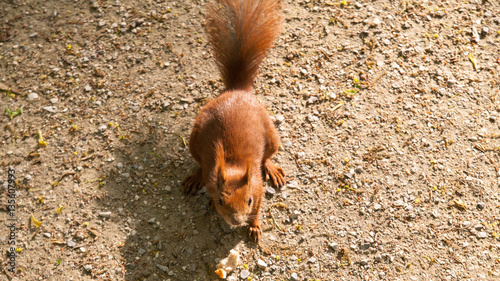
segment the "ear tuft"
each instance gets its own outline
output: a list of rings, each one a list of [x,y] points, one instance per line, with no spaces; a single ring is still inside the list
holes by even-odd
[[[226,180],[226,176],[225,171],[223,166],[219,166],[217,172],[217,185],[220,189],[221,188],[225,185]]]
[[[252,161],[249,157],[247,160],[247,164],[246,179],[247,184],[251,183],[250,182],[252,171]]]
[[[217,182],[217,186],[220,188],[224,185],[226,181],[225,166],[224,152],[223,147],[221,143],[217,143],[215,147],[216,163]]]

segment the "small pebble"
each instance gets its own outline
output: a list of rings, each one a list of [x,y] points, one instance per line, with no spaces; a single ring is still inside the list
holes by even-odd
[[[376,18],[372,19],[367,19],[363,22],[366,24],[367,24],[371,27],[377,27],[381,24],[381,20],[379,18]]]
[[[301,213],[300,211],[296,210],[295,209],[292,213],[291,215],[290,213],[290,219],[291,219],[293,220],[298,218]]]
[[[366,250],[370,248],[371,244],[369,243],[363,243],[362,245],[361,243],[360,249],[362,250]]]
[[[245,269],[240,272],[240,277],[241,279],[245,279],[245,280],[250,276],[250,272],[247,270]]]
[[[75,247],[76,245],[76,243],[74,241],[70,240],[67,241],[67,246],[71,248]]]
[[[478,232],[476,236],[478,237],[476,238],[483,239],[488,237],[488,236],[486,232]]]
[[[298,274],[294,272],[294,273],[291,274],[292,281],[293,280],[299,280]]]
[[[92,265],[91,264],[87,264],[83,266],[86,271],[90,272],[92,269]]]
[[[138,254],[141,256],[147,252],[145,249],[141,248],[138,249]]]
[[[474,227],[474,229],[479,230],[477,231],[485,229],[484,225],[480,224],[476,224]]]
[[[30,93],[28,96],[27,100],[30,101],[31,101],[35,100],[39,98],[39,95],[36,93]]]
[[[486,204],[483,202],[479,202],[476,207],[478,210],[483,210],[484,209]]]
[[[53,106],[49,106],[41,108],[47,111],[53,113],[57,112],[57,108]]]
[[[307,116],[309,122],[315,122],[319,121],[319,118],[317,116],[310,114],[309,116],[308,114],[308,118]]]
[[[395,208],[396,207],[400,207],[404,206],[404,201],[400,200],[396,201],[394,203]]]
[[[361,166],[357,166],[355,170],[355,172],[359,174],[360,173],[362,173],[363,169],[363,167]]]
[[[104,212],[99,212],[99,214],[97,214],[101,217],[108,218],[111,216],[111,212],[109,211],[102,211]]]
[[[473,26],[472,29],[472,38],[473,36],[472,41],[475,41],[473,42],[477,43],[481,40],[480,39],[479,35],[475,26]]]
[[[439,214],[438,209],[437,211],[436,209],[432,211],[431,214],[434,218],[438,218],[439,216]]]
[[[282,191],[280,194],[280,196],[284,199],[286,199],[288,197],[288,193],[286,191]]]
[[[318,99],[317,97],[313,96],[309,98],[307,102],[309,104],[314,104]],[[314,122],[310,120],[308,120],[311,122]],[[311,114],[310,116],[312,116]]]
[[[287,186],[289,188],[298,188],[298,183],[296,181],[292,181],[288,183]]]
[[[286,118],[282,115],[279,114],[275,116],[276,122],[278,123],[282,123],[285,119]]]
[[[156,218],[154,217],[148,220],[149,225],[150,224],[152,224],[156,223]]]
[[[276,190],[273,188],[269,186],[266,188],[266,193],[271,195],[275,195],[276,194]]]
[[[262,268],[266,268],[267,266],[267,264],[262,260],[260,258],[257,262],[257,265]]]
[[[333,242],[332,242],[327,245],[335,251],[338,249],[339,245],[337,243]]]
[[[168,272],[168,267],[163,265],[157,264],[156,263],[157,268],[158,268],[164,272]]]

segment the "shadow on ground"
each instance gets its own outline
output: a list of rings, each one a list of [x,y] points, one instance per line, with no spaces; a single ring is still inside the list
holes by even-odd
[[[186,196],[182,193],[181,184],[184,177],[195,169],[195,164],[178,135],[171,133],[166,136],[161,132],[143,135],[140,141],[126,141],[114,151],[115,165],[109,168],[106,177],[106,194],[100,201],[104,212],[111,212],[110,220],[122,232],[126,234],[126,240],[120,248],[125,280],[186,280],[190,279],[207,280],[217,277],[214,272],[217,258],[224,258],[242,239],[246,239],[246,227],[233,230],[209,206],[209,197],[206,193],[193,196]]]

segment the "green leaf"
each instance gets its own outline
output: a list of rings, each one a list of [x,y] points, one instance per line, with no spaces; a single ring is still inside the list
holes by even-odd
[[[6,106],[6,111],[10,118],[11,119],[12,119],[18,115],[22,113],[22,107],[16,110],[17,111],[12,111],[7,107]]]

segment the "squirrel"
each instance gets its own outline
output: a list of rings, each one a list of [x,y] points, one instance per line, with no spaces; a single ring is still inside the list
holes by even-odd
[[[192,195],[205,186],[211,198],[211,204],[231,227],[249,225],[249,236],[257,243],[262,234],[258,216],[264,193],[263,183],[269,176],[274,186],[281,187],[286,183],[284,170],[272,163],[270,158],[279,149],[279,139],[277,131],[266,110],[259,102],[252,91],[252,86],[260,64],[273,44],[280,32],[281,16],[281,0],[220,0],[208,6],[206,29],[217,66],[221,74],[225,89],[220,95],[203,106],[195,119],[189,143],[189,148],[192,156],[200,166],[194,173],[186,177],[183,183],[184,192]]]

